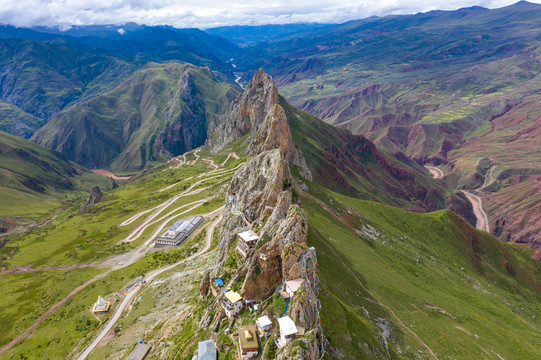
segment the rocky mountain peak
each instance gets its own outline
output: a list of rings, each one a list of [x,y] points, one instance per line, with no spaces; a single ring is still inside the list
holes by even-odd
[[[257,246],[243,255],[227,286],[231,287],[241,281],[240,292],[246,299],[263,299],[273,293],[279,285],[288,280],[302,279],[305,289],[313,289],[317,276],[308,277],[302,260],[314,253],[315,262],[315,249],[310,249],[306,243],[308,228],[307,217],[291,189],[302,185],[291,173],[291,166],[295,167],[304,178],[311,180],[312,175],[300,150],[293,141],[288,115],[278,94],[277,87],[271,77],[260,69],[249,83],[244,93],[233,102],[230,109],[215,122],[207,144],[216,152],[245,134],[250,133],[247,140],[249,157],[244,165],[240,166],[233,176],[227,192],[226,205],[220,236],[220,255],[212,276],[218,276],[229,258],[236,257],[237,250],[234,244],[240,231],[253,230],[259,237]],[[305,312],[316,313],[317,303],[308,304],[303,297],[298,297],[290,304],[301,327],[314,328],[317,322],[305,320]]]
[[[300,169],[300,173],[307,179],[311,179],[311,174],[299,149],[293,141],[288,119],[285,110],[279,103],[278,87],[272,78],[261,68],[249,82],[243,94],[238,97],[231,105],[229,110],[214,121],[209,127],[207,145],[214,151],[218,151],[251,131],[249,142],[249,154],[254,157],[264,152],[276,149],[280,150],[281,157],[287,164],[296,166]]]
[[[231,105],[230,109],[209,126],[207,145],[209,145],[213,151],[218,151],[250,131],[259,128],[266,118],[268,113],[272,111],[279,101],[278,88],[272,77],[260,69],[249,82],[243,94],[238,97]]]

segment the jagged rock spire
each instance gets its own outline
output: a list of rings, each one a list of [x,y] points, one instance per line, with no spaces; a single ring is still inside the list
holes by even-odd
[[[230,109],[209,126],[209,133],[207,144],[214,151],[219,151],[245,134],[251,132],[249,143],[249,152],[253,156],[268,150],[279,149],[286,163],[299,167],[302,175],[306,178],[311,179],[311,174],[300,151],[293,141],[285,110],[279,103],[278,88],[272,77],[260,69],[249,82],[243,94],[238,97],[231,105]]]
[[[259,127],[269,113],[279,101],[278,88],[272,77],[260,69],[249,82],[243,94],[238,97],[231,105],[230,109],[213,122],[209,127],[207,145],[210,145],[212,151],[218,151],[239,138],[248,132]]]

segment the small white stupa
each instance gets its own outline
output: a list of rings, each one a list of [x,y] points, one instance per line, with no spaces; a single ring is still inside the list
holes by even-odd
[[[94,305],[92,312],[95,313],[100,313],[108,311],[110,304],[110,302],[106,302],[101,296],[98,296],[98,300],[97,301]]]

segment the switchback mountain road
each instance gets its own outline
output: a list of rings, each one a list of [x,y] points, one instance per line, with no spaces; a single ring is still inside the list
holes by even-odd
[[[77,358],[77,360],[85,360],[113,327],[120,318],[122,313],[142,287],[143,286],[135,286],[125,297],[107,324],[91,343]],[[222,219],[225,206],[222,207],[210,214],[209,215],[213,214],[219,211],[221,213],[218,217],[210,226],[207,231],[205,246],[200,250],[187,258],[168,266],[154,270],[147,274],[142,280],[150,283],[154,278],[162,273],[172,269],[177,266],[183,263],[194,259],[200,256],[209,250],[211,246],[214,232],[215,229]]]
[[[153,239],[152,237],[142,245],[122,255],[118,255],[95,264],[89,265],[104,268],[110,266],[108,269],[92,278],[74,289],[64,298],[53,305],[28,328],[21,334],[16,337],[4,346],[0,348],[0,355],[17,344],[25,339],[38,328],[38,326],[46,320],[59,309],[67,303],[71,298],[91,284],[103,278],[112,272],[130,265],[142,258],[151,248],[150,246]],[[134,241],[142,235],[145,229],[179,210],[184,207],[193,206],[187,210],[173,216],[167,220],[171,220],[202,205],[206,201],[212,198],[201,199],[181,206],[158,219],[160,214],[181,197],[196,194],[208,188],[192,190],[193,188],[211,178],[207,177],[193,184],[181,193],[150,209],[136,214],[129,219],[120,224],[120,226],[127,225],[132,223],[143,215],[150,213],[144,221],[131,231],[127,238],[128,242]],[[213,175],[212,178],[218,177],[226,172],[235,170],[243,164],[239,164],[235,169],[213,171],[208,173],[202,174],[198,177]],[[160,232],[167,223],[163,221],[153,235],[153,236]],[[88,263],[74,266],[77,267],[89,267]],[[202,216],[210,216],[217,211],[207,214],[202,214]],[[28,268],[24,270],[20,269],[24,272],[29,272]]]

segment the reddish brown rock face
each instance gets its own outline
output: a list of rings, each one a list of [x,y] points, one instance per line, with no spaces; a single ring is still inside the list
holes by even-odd
[[[248,84],[244,93],[235,100],[228,111],[221,116],[209,126],[207,143],[213,151],[218,151],[250,131],[258,128],[265,120],[268,114],[278,102],[278,89],[271,77],[262,70],[259,70]]]
[[[253,224],[265,224],[258,231],[262,244],[250,252],[239,267],[237,279],[244,278],[241,292],[245,298],[260,299],[267,296],[292,275],[300,276],[302,270],[299,261],[306,248],[307,222],[305,212],[292,201],[291,187],[295,182],[290,171],[290,166],[296,166],[301,174],[311,180],[311,174],[299,149],[293,141],[286,112],[280,104],[276,85],[270,76],[260,70],[249,83],[244,94],[235,100],[230,109],[211,128],[208,144],[215,150],[219,150],[249,132],[251,136],[247,140],[250,157],[245,165],[239,168],[234,175],[227,193],[228,207],[224,217],[221,235],[226,244],[221,248],[221,258],[225,259],[229,252],[237,229],[246,225],[246,221]],[[259,255],[264,254],[265,261]]]

